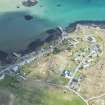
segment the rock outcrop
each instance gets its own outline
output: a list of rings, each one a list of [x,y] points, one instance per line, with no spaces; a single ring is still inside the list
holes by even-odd
[[[27,20],[28,21],[33,19],[33,16],[29,15],[25,15],[24,17],[26,21]]]
[[[36,5],[38,2],[37,0],[24,0],[22,3],[24,6],[29,7]]]

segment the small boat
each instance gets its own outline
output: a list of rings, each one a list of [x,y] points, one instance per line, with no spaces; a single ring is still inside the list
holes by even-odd
[[[22,4],[27,7],[30,7],[35,5],[39,2],[36,0],[26,0],[22,1]]]

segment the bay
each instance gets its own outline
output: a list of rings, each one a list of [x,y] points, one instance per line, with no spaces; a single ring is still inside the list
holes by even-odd
[[[105,0],[39,0],[38,4],[32,7],[24,7],[21,3],[22,0],[0,0],[0,50],[9,51],[13,51],[25,48],[30,42],[36,39],[40,36],[39,34],[48,29],[53,28],[57,26],[61,26],[64,27],[73,22],[83,20],[97,20],[97,21],[101,20],[105,20]],[[24,17],[25,15],[29,15],[33,16],[33,19],[29,21],[25,20]],[[45,34],[41,34],[42,35],[44,35]],[[18,6],[19,8],[16,7]]]

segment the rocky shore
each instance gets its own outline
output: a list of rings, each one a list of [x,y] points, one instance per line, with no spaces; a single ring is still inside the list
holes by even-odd
[[[17,52],[5,53],[7,52],[0,51],[0,65],[14,64],[15,62],[23,56],[24,56],[33,52],[37,52],[36,53],[40,51],[41,49],[41,45],[42,47],[45,43],[49,45],[52,41],[55,41],[62,37],[61,35],[62,33],[59,28],[54,28],[56,29],[52,29],[45,31],[47,32],[41,33],[44,34],[43,37],[40,38],[30,43],[25,50],[21,50]]]
[[[14,64],[18,59],[21,59],[19,58],[34,51],[36,52],[40,50],[41,46],[45,44],[45,43],[49,44],[53,41],[57,40],[62,37],[62,31],[58,28],[53,29],[47,30],[48,31],[41,33],[45,35],[41,35],[44,36],[30,43],[25,50],[23,50],[16,52],[8,53],[1,51],[0,52],[0,65]],[[67,33],[70,33],[76,30],[76,28],[77,24],[86,25],[96,27],[105,28],[105,21],[79,21],[75,22],[69,25],[69,26],[64,29]]]
[[[89,26],[98,27],[105,29],[105,21],[90,21],[86,20],[88,21],[77,21],[73,23],[71,23],[64,29],[68,32],[72,32],[76,30],[77,23],[78,24],[85,25]]]

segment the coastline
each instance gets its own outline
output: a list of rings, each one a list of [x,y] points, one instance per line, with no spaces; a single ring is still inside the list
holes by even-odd
[[[101,2],[97,1],[96,2],[92,1],[92,3],[90,2],[88,2],[89,4],[87,5],[86,6],[88,0],[84,1],[83,0],[77,1],[76,2],[73,0],[62,1],[58,0],[59,1],[53,0],[39,0],[39,2],[34,6],[29,8],[22,5],[21,0],[9,0],[5,1],[5,0],[0,2],[0,24],[0,32],[1,36],[0,43],[0,50],[2,50],[8,52],[17,51],[27,47],[28,44],[35,39],[37,39],[39,36],[40,32],[46,31],[47,29],[52,28],[53,28],[59,25],[63,27],[65,27],[70,23],[72,23],[79,20],[105,20],[104,10],[104,2],[100,1]],[[29,15],[30,15],[34,18],[29,21],[26,21],[24,17],[24,16]],[[55,15],[56,13],[56,17]]]
[[[97,21],[92,20],[88,20],[84,21],[85,20],[81,21],[83,20],[79,21],[77,21],[69,24],[65,29],[67,32],[72,32],[76,30],[76,27],[78,24],[83,25],[97,27],[101,27],[99,28],[105,29],[105,21],[99,21],[95,20]]]
[[[58,40],[61,36],[62,32],[59,32],[61,31],[57,28],[53,29],[51,29],[47,30],[41,34],[45,34],[45,35],[39,38],[34,41],[33,41],[30,43],[29,44],[26,48],[25,50],[23,47],[23,49],[16,52],[7,53],[8,52],[0,51],[0,60],[1,64],[3,61],[3,65],[8,64],[10,64],[15,63],[15,59],[16,60],[18,55],[20,56],[19,58],[29,54],[33,52],[34,52],[38,53],[42,45],[46,44],[44,43],[51,44],[49,43],[55,40]],[[70,33],[74,32],[76,30],[76,26],[79,24],[82,25],[95,27],[99,27],[103,29],[105,29],[105,21],[77,21],[75,22],[74,22],[70,24],[66,27],[64,28],[65,32]],[[15,55],[13,54],[15,53]]]

